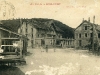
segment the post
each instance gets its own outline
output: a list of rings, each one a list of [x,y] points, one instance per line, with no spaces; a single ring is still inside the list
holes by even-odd
[[[56,48],[55,44],[56,46],[55,42],[56,42],[54,38],[54,53],[55,51],[55,46]]]
[[[93,17],[93,21],[92,28],[93,26],[92,36],[93,34],[92,39],[92,50],[94,54],[94,26],[95,20],[95,16]]]
[[[46,51],[48,54],[48,45],[46,45]]]

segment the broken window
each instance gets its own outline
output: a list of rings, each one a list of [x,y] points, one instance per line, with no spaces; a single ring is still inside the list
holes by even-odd
[[[98,38],[100,38],[100,33],[98,33]]]
[[[85,30],[87,30],[87,28],[89,27],[85,26]]]
[[[85,37],[87,37],[87,33],[85,33]]]
[[[32,39],[33,37],[33,33],[31,37]]]
[[[81,34],[79,34],[79,38],[81,38]]]

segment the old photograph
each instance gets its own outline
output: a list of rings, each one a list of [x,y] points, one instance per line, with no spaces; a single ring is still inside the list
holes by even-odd
[[[100,1],[98,0],[0,0],[0,75],[100,75],[100,14]]]

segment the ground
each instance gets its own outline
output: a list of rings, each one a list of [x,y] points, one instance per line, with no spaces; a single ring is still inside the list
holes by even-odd
[[[23,73],[24,72],[27,75],[100,75],[100,56],[96,56],[91,53],[88,52],[88,50],[76,50],[71,48],[67,48],[65,49],[55,49],[55,51],[54,53],[54,49],[50,49],[49,48],[48,53],[44,50],[46,49],[28,49],[28,51],[32,53],[32,54],[25,57],[27,64],[28,65],[20,66],[19,67]]]

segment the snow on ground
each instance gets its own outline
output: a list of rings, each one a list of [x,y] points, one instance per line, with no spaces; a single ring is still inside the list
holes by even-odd
[[[56,52],[54,52],[54,49],[49,49],[47,54],[45,51],[45,50],[41,49],[43,50],[39,49],[29,49],[30,52],[33,53],[32,55],[28,56],[26,56],[27,65],[23,66],[20,66],[20,69],[27,75],[100,75],[100,56],[96,56],[89,53],[88,52],[87,50],[77,50],[69,48],[65,48],[67,49],[56,49]],[[44,51],[45,52],[42,52],[40,51]]]

